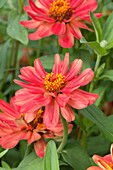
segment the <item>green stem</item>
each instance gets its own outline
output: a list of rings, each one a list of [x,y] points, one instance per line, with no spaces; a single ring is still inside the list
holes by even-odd
[[[13,68],[17,68],[17,58],[18,54],[19,42],[17,40],[15,43],[15,48],[14,59]],[[16,74],[16,70],[14,70],[13,72],[12,81],[12,85],[13,83],[13,79],[15,78]]]
[[[66,143],[68,135],[68,127],[67,122],[63,117],[60,113],[60,115],[63,125],[63,139],[57,151],[59,153],[62,151]]]
[[[20,0],[18,0],[20,10],[20,14],[24,13],[23,12],[23,2]]]
[[[0,88],[0,92],[2,89],[4,84],[9,72],[9,70],[8,70],[11,66],[12,59],[13,55],[14,47],[14,41],[12,41],[12,45],[10,54],[9,59],[7,70],[4,75]]]
[[[82,148],[86,149],[87,139],[87,134],[83,132],[82,132],[81,145]]]
[[[104,3],[105,0],[102,0],[100,8],[100,13],[102,13],[102,11]]]
[[[94,70],[95,77],[100,63],[101,57],[100,55],[97,55],[97,58]],[[90,92],[92,92],[94,87],[94,83],[95,83],[94,79],[93,79],[90,85],[89,93]]]

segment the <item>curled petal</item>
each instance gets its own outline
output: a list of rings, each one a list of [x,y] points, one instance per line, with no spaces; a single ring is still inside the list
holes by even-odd
[[[47,145],[44,139],[42,138],[38,140],[39,141],[34,142],[34,146],[36,154],[41,158],[44,157],[45,151]]]

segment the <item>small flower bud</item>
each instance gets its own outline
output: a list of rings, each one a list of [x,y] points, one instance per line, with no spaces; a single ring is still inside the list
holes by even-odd
[[[105,48],[108,44],[109,43],[105,40],[103,40],[100,42],[100,46],[103,48]]]

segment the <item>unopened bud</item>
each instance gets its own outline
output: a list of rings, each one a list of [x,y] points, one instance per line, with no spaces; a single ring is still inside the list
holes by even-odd
[[[103,48],[105,48],[108,44],[109,43],[105,40],[103,40],[100,42],[100,46]]]

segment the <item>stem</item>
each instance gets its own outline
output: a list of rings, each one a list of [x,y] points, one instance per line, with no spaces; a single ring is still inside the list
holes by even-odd
[[[94,70],[95,76],[96,74],[96,73],[98,69],[100,63],[101,57],[100,55],[97,55],[97,58]],[[94,83],[95,83],[94,79],[93,79],[90,85],[89,93],[90,92],[92,92],[94,87]]]
[[[23,12],[23,5],[21,4],[24,4],[20,1],[22,0],[18,0],[20,10],[20,14],[24,13]]]
[[[82,148],[86,149],[87,139],[87,134],[83,132],[82,133],[81,146]]]
[[[8,75],[9,71],[8,69],[11,67],[12,57],[13,57],[14,45],[14,41],[12,41],[12,45],[9,59],[7,70],[5,73],[0,87],[0,92],[2,90],[4,83]]]
[[[104,3],[105,0],[102,0],[100,8],[100,13],[102,13],[102,11]]]
[[[59,153],[62,151],[66,143],[68,135],[68,127],[67,122],[63,117],[60,113],[60,115],[63,125],[63,138],[62,142],[61,142],[59,147],[57,151]]]

